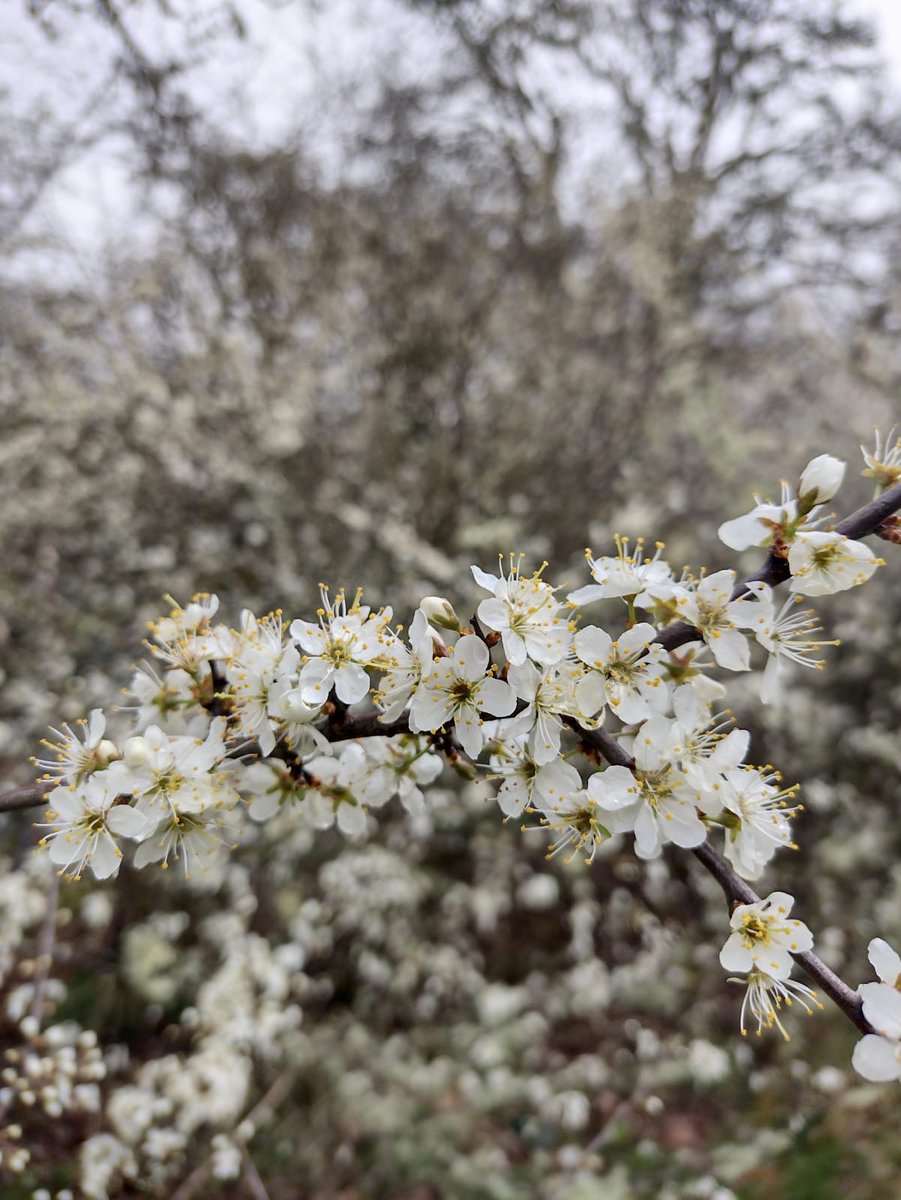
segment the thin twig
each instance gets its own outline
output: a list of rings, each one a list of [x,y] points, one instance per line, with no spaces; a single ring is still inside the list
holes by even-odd
[[[252,1139],[258,1126],[273,1115],[278,1107],[289,1093],[294,1080],[294,1072],[286,1071],[278,1076],[263,1096],[244,1118],[238,1124],[234,1136],[243,1146]],[[182,1182],[175,1192],[171,1195],[170,1200],[191,1200],[208,1178],[211,1168],[211,1158],[207,1156]],[[269,1200],[261,1181],[245,1149],[243,1150],[246,1179],[248,1161],[259,1184],[263,1191],[253,1193]],[[253,1187],[251,1180],[247,1178],[248,1186]]]
[[[255,1200],[270,1200],[269,1195],[253,1161],[245,1147],[243,1152],[244,1178],[252,1195]]]
[[[56,921],[60,882],[59,873],[53,868],[47,895],[47,907],[38,938],[37,953],[37,966],[32,1000],[29,1009],[29,1016],[33,1017],[40,1023],[42,1018],[44,993],[52,966],[56,933]]]

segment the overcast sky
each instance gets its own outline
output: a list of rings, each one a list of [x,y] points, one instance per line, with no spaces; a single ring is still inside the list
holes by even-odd
[[[190,74],[189,89],[202,109],[213,107],[226,126],[255,146],[280,143],[296,125],[299,113],[317,112],[325,130],[349,104],[363,111],[372,98],[367,92],[367,64],[396,57],[405,72],[430,73],[430,56],[441,55],[432,23],[422,25],[424,37],[417,37],[417,18],[386,0],[328,0],[317,5],[303,0],[274,9],[260,0],[241,0],[240,9],[248,30],[242,42],[227,33],[215,36],[222,0],[169,0],[180,19],[167,22],[154,5],[127,11],[134,38],[156,62],[165,61],[166,48],[182,48],[193,39],[208,46],[211,32],[217,51]],[[94,121],[108,131],[116,98],[105,83],[120,46],[96,19],[70,19],[54,42],[43,35],[29,16],[27,0],[6,11],[0,31],[0,51],[11,104],[24,120],[46,111],[46,129],[57,129],[62,118],[81,130]],[[74,271],[90,273],[95,250],[102,239],[116,237],[135,244],[154,229],[127,182],[127,171],[115,141],[107,137],[96,151],[74,155],[70,166],[56,176],[31,219],[31,229],[65,247]],[[874,18],[891,76],[901,94],[901,0],[849,0],[844,10]],[[27,272],[43,260],[19,256],[16,269]],[[57,12],[51,1],[45,11]]]

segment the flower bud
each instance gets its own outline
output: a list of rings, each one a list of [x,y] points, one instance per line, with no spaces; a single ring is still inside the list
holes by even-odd
[[[823,454],[811,460],[802,472],[798,488],[799,502],[807,511],[816,504],[825,503],[834,497],[842,482],[846,465],[831,455]]]
[[[98,767],[102,769],[108,766],[111,762],[120,758],[119,751],[114,742],[108,739],[102,739],[97,746],[94,755]]]
[[[138,768],[146,764],[148,757],[148,748],[145,739],[140,736],[135,736],[128,739],[124,746],[123,758],[126,765],[132,768]]]
[[[421,601],[420,607],[430,622],[442,628],[456,632],[460,631],[461,623],[451,603],[446,598],[435,596],[428,596]]]

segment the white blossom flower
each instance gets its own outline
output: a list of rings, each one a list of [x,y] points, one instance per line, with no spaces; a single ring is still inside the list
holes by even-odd
[[[370,680],[366,668],[374,666],[385,649],[385,628],[392,617],[390,608],[371,616],[369,607],[360,604],[361,592],[356,594],[353,604],[348,610],[344,591],[339,591],[332,602],[325,585],[320,584],[322,606],[318,611],[319,625],[298,619],[292,622],[289,632],[306,653],[299,679],[302,698],[309,705],[320,705],[324,703],[333,687],[339,700],[348,705],[360,702],[369,692]]]
[[[742,877],[755,880],[780,847],[796,848],[792,838],[790,819],[801,807],[788,803],[794,800],[797,787],[783,788],[775,787],[776,775],[767,775],[752,766],[725,770],[723,776],[721,796],[725,813],[719,818],[726,830],[725,854]]]
[[[211,620],[219,608],[219,599],[214,595],[199,592],[184,609],[170,596],[165,597],[173,606],[169,616],[148,624],[153,640],[146,644],[153,654],[168,665],[180,668],[195,676],[207,661],[227,658],[231,650],[232,636],[224,626],[212,627]]]
[[[650,624],[640,623],[625,631],[615,641],[605,630],[587,625],[576,634],[573,646],[577,656],[590,670],[576,684],[576,704],[583,713],[591,717],[609,704],[616,716],[627,725],[645,720],[655,711],[662,711],[668,700],[668,690],[663,682],[664,665],[669,657],[662,646],[654,644],[658,631]]]
[[[755,496],[755,507],[748,513],[725,522],[719,526],[718,533],[719,539],[732,549],[742,551],[752,547],[767,547],[778,541],[791,540],[798,518],[798,506],[788,485],[783,482],[781,501],[777,504],[763,501]]]
[[[548,859],[564,851],[569,851],[568,863],[575,854],[584,854],[586,863],[590,864],[600,848],[618,830],[609,812],[605,811],[588,792],[581,790],[574,794],[561,797],[558,802],[541,817],[541,824],[555,837],[547,854]]]
[[[706,827],[698,812],[700,797],[690,778],[679,768],[677,751],[679,730],[676,722],[656,715],[640,726],[633,743],[634,771],[616,764],[592,775],[587,782],[588,795],[607,813],[619,813],[625,829],[634,832],[636,854],[643,859],[658,858],[664,844],[671,842],[685,848],[700,845],[706,838]]]
[[[205,673],[200,672],[200,681],[182,668],[170,667],[160,675],[150,663],[141,663],[135,670],[127,692],[136,700],[135,704],[121,706],[124,710],[132,712],[135,732],[140,733],[151,725],[156,725],[173,734],[198,734],[207,730],[210,715],[201,703],[202,684],[210,695],[212,688],[208,665],[204,663]]]
[[[432,664],[435,645],[435,634],[430,628],[426,613],[420,607],[414,616],[409,629],[409,650],[396,636],[388,639],[384,652],[384,674],[374,698],[375,705],[381,710],[379,719],[386,724],[398,720],[406,708],[424,673]]]
[[[407,735],[400,735],[396,738],[370,737],[357,742],[363,751],[367,762],[367,779],[362,793],[370,807],[379,807],[387,803],[395,794],[410,815],[418,815],[424,811],[425,803],[422,788],[433,782],[442,773],[444,761],[421,739]]]
[[[181,819],[190,816],[197,819],[194,823],[205,826],[212,824],[214,811],[228,811],[238,802],[239,796],[232,783],[238,764],[227,761],[227,751],[224,740],[226,721],[222,716],[212,720],[206,739],[167,734],[153,725],[142,735],[129,739],[124,748],[123,760],[112,764],[109,770],[121,792],[137,798],[137,810],[149,818],[175,827],[175,837]],[[148,861],[149,849],[140,856]],[[194,841],[201,842],[199,833]]]
[[[748,731],[733,727],[733,718],[727,711],[711,717],[709,704],[698,704],[694,690],[683,686],[673,692],[673,708],[677,727],[674,731],[673,753],[678,757],[683,768],[698,771],[708,779],[705,790],[726,771],[739,765],[747,754],[751,736]]]
[[[492,594],[491,598],[482,600],[477,609],[478,620],[487,628],[500,633],[505,654],[510,664],[521,665],[529,658],[542,665],[551,665],[562,660],[568,652],[573,633],[567,620],[561,617],[562,607],[555,599],[553,588],[540,578],[544,567],[527,577],[520,575],[522,555],[515,559],[511,554],[510,571],[506,577],[492,575],[473,565],[471,569],[476,582]]]
[[[138,1175],[138,1166],[132,1151],[110,1133],[98,1133],[84,1140],[79,1151],[79,1180],[81,1191],[88,1200],[109,1200],[110,1194],[115,1194],[120,1190],[116,1182],[123,1177],[133,1179]]]
[[[211,1173],[215,1179],[223,1181],[236,1180],[241,1173],[243,1164],[241,1148],[227,1135],[218,1132],[211,1140]]]
[[[901,436],[896,437],[896,430],[894,426],[883,439],[879,430],[875,430],[875,444],[873,452],[868,451],[862,444],[860,448],[867,466],[861,474],[875,480],[879,491],[884,491],[901,481]]]
[[[308,705],[304,700],[300,688],[284,684],[282,680],[277,679],[269,694],[268,712],[271,720],[276,724],[281,740],[301,758],[314,752],[328,752],[329,740],[313,723],[322,716],[322,707]]]
[[[735,571],[723,570],[701,578],[694,589],[688,590],[677,601],[682,619],[696,628],[711,651],[718,665],[730,670],[741,671],[749,669],[749,648],[747,636],[740,630],[754,623],[757,616],[757,601],[741,598],[731,599],[735,584]]]
[[[173,606],[170,615],[150,624],[153,634],[162,643],[177,642],[200,631],[208,629],[219,608],[219,599],[215,594],[197,593],[187,606],[183,607],[169,595],[164,598]]]
[[[245,737],[258,739],[263,756],[271,755],[282,729],[282,719],[285,712],[284,697],[294,688],[300,657],[295,645],[285,644],[281,610],[276,611],[259,618],[247,609],[241,615],[240,638],[228,662],[235,726]]]
[[[852,1059],[853,1068],[865,1078],[874,1082],[888,1082],[901,1079],[901,957],[881,938],[871,940],[868,949],[868,956],[881,982],[861,984],[857,990],[863,1002],[863,1014],[876,1032],[864,1036],[856,1045]]]
[[[865,583],[884,561],[876,557],[868,546],[836,532],[813,531],[798,534],[789,551],[788,562],[792,575],[790,586],[792,592],[807,596],[831,594]]]
[[[513,712],[516,698],[513,689],[506,683],[486,674],[489,664],[489,652],[484,642],[475,635],[466,635],[458,640],[450,655],[431,663],[413,697],[410,712],[410,727],[415,732],[434,732],[453,720],[459,741],[468,755],[478,757],[484,743],[481,712],[499,717],[508,716]]]
[[[616,535],[617,555],[593,558],[590,550],[586,550],[586,558],[592,575],[597,582],[593,585],[587,585],[569,594],[567,598],[569,603],[579,607],[601,598],[631,598],[642,607],[652,606],[655,600],[671,598],[675,585],[669,565],[661,557],[665,544],[658,542],[653,556],[649,558],[644,555],[645,544],[642,538],[637,539],[631,552],[629,539]]]
[[[529,731],[528,750],[535,762],[541,765],[554,761],[560,754],[563,718],[568,716],[586,719],[576,705],[575,688],[581,672],[568,660],[552,666],[540,668],[529,662],[509,668],[508,681],[518,698],[526,702],[528,708],[517,718],[520,722],[516,732]]]
[[[548,763],[538,763],[529,751],[528,736],[507,737],[497,744],[497,748],[489,759],[492,775],[502,780],[497,796],[500,809],[508,817],[519,817],[526,809],[537,808],[548,814],[570,801],[582,787],[581,778],[577,769],[559,756]]]
[[[816,656],[821,647],[840,645],[837,640],[816,639],[813,635],[823,631],[813,610],[798,610],[799,595],[789,597],[776,614],[772,589],[764,582],[754,581],[747,586],[758,600],[759,610],[754,613],[753,634],[769,655],[763,675],[760,696],[762,703],[770,704],[780,695],[782,675],[787,661],[812,669],[822,669],[825,660]]]
[[[296,804],[301,804],[307,787],[303,775],[295,777],[287,763],[279,759],[265,759],[247,764],[239,775],[238,786],[244,798],[249,800],[248,813],[253,820],[263,822],[271,819],[279,812]]]
[[[309,784],[305,799],[305,809],[315,829],[327,829],[335,823],[345,836],[358,837],[364,834],[367,828],[367,804],[375,796],[379,801],[380,780],[372,771],[372,765],[360,743],[351,743],[336,757],[318,756],[304,765]]]
[[[809,950],[813,945],[813,938],[805,923],[788,917],[795,901],[792,896],[783,892],[773,892],[765,899],[753,903],[737,905],[733,912],[730,923],[732,932],[720,954],[720,962],[726,970],[748,973],[755,969],[776,979],[784,981],[788,979],[792,968],[792,954]]]
[[[75,722],[82,729],[74,731],[65,723],[61,729],[50,729],[56,741],[44,739],[41,744],[54,753],[54,759],[33,759],[34,764],[51,776],[57,776],[67,783],[79,783],[94,771],[108,766],[109,762],[119,754],[115,745],[103,737],[106,726],[106,718],[100,708],[91,711],[89,720]]]
[[[844,477],[845,463],[828,454],[822,454],[810,461],[802,472],[798,487],[799,506],[806,512],[810,510],[813,506],[827,502],[833,498],[839,489]]]
[[[215,854],[233,842],[226,836],[220,815],[212,809],[194,811],[174,809],[150,825],[153,833],[147,834],[135,853],[134,862],[138,868],[154,863],[160,863],[163,870],[167,869],[171,860],[181,863],[187,879],[197,870],[206,868]]]
[[[746,1016],[748,1012],[757,1023],[756,1033],[758,1037],[766,1030],[777,1027],[786,1041],[790,1040],[790,1036],[782,1024],[780,1013],[783,1007],[791,1007],[796,1000],[808,1015],[824,1007],[818,999],[815,991],[803,983],[790,978],[777,978],[754,967],[744,980],[733,980],[745,984],[747,990],[741,1007],[740,1024],[742,1037],[747,1035]]]
[[[117,836],[141,839],[153,827],[142,814],[126,803],[118,803],[119,790],[113,777],[108,772],[98,771],[80,784],[53,788],[48,797],[47,823],[42,827],[51,830],[41,839],[41,844],[49,844],[49,858],[75,879],[79,879],[89,865],[96,879],[105,879],[117,874],[122,856],[116,840]]]

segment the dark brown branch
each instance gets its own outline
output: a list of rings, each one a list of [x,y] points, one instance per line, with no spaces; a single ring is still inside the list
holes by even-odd
[[[54,780],[47,780],[25,787],[15,788],[0,794],[0,812],[17,810],[36,806],[43,803],[47,794],[58,782]]]

